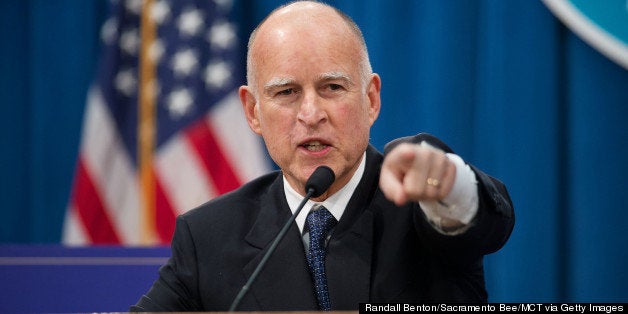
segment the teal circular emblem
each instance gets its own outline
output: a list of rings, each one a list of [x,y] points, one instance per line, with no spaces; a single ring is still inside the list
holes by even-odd
[[[556,16],[568,27],[590,45],[615,62],[628,70],[628,0],[542,0],[552,13]]]

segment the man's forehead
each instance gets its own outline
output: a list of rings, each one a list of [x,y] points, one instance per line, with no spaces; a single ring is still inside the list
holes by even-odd
[[[266,38],[264,40],[282,38],[289,34],[301,33],[306,32],[310,35],[317,33],[337,34],[342,27],[347,25],[340,15],[331,7],[319,3],[303,1],[291,4],[286,6],[273,13],[258,27],[256,39]]]

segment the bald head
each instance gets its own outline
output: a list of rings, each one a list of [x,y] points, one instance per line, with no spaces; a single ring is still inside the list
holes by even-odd
[[[358,60],[362,82],[361,87],[365,88],[372,70],[365,41],[362,33],[358,26],[350,17],[334,7],[314,1],[297,1],[279,7],[270,13],[257,27],[251,34],[248,42],[247,61],[247,83],[253,90],[257,89],[256,73],[258,66],[258,59],[263,58],[263,54],[273,49],[268,46],[268,42],[274,40],[290,40],[290,36],[302,36],[311,40],[326,41],[336,37],[342,37],[343,42],[353,42],[358,50]]]

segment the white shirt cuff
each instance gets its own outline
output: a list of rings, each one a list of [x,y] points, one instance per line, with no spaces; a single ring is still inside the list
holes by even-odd
[[[419,203],[425,214],[432,224],[436,226],[439,231],[443,232],[442,223],[443,219],[456,221],[461,223],[460,227],[453,230],[449,230],[443,233],[450,234],[457,234],[463,232],[477,213],[478,209],[478,195],[477,180],[475,174],[472,170],[458,155],[447,153],[446,156],[456,165],[456,178],[451,192],[441,201],[420,201]]]

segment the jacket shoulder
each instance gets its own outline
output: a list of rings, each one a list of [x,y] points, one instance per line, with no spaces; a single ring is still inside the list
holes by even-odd
[[[440,139],[433,135],[428,133],[420,133],[416,135],[398,138],[386,144],[384,148],[384,154],[388,154],[393,148],[402,143],[420,144],[422,142],[426,142],[431,145],[436,147],[448,153],[453,153],[452,149]]]
[[[227,213],[232,214],[246,208],[256,208],[260,201],[261,197],[268,193],[273,186],[281,182],[281,172],[277,170],[261,176],[251,181],[232,191],[210,200],[192,209],[181,215],[184,220],[194,220],[204,216],[208,216],[223,215]]]

